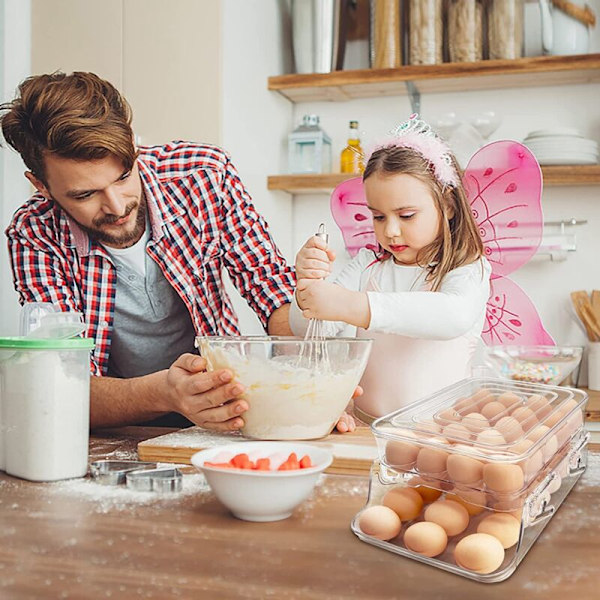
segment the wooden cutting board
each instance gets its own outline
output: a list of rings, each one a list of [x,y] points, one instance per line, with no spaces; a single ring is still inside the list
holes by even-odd
[[[191,427],[138,443],[137,447],[139,459],[144,461],[161,462],[171,462],[189,464],[192,455],[198,451],[219,445],[249,441],[238,433],[217,433],[208,431],[198,427]],[[368,427],[358,427],[354,432],[341,434],[333,433],[323,439],[300,442],[330,449],[333,454],[333,462],[325,472],[331,473],[355,475],[368,475],[373,461],[378,456],[375,438]]]

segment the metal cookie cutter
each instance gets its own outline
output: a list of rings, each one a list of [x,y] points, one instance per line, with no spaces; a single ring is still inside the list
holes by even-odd
[[[136,461],[101,460],[90,463],[90,472],[93,478],[99,483],[105,485],[119,485],[126,483],[126,474],[133,471],[145,469],[157,469],[157,463],[150,462]]]
[[[156,468],[145,470],[133,471],[126,473],[126,484],[128,488],[138,491],[175,492],[182,491],[182,472],[177,468]]]

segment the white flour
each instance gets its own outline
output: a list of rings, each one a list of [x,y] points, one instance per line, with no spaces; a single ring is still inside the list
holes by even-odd
[[[332,368],[319,371],[299,366],[297,356],[280,356],[270,360],[256,356],[244,357],[234,349],[211,348],[210,342],[202,341],[200,345],[202,356],[207,359],[210,370],[227,368],[233,371],[236,380],[243,384],[246,389],[244,397],[248,400],[249,410],[243,414],[245,425],[241,433],[252,438],[270,440],[317,439],[329,433],[351,398],[363,372],[366,360],[352,359],[331,361]]]
[[[3,468],[11,475],[37,481],[51,481],[73,477],[81,477],[87,473],[89,429],[89,375],[88,352],[79,350],[59,351],[36,351],[17,351],[14,356],[1,364],[0,373],[2,411],[0,415],[5,452]]]

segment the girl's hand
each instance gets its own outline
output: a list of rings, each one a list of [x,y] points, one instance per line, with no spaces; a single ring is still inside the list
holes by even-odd
[[[306,243],[297,254],[295,263],[296,275],[297,280],[304,279],[324,279],[329,276],[331,269],[331,264],[335,259],[335,252],[327,247],[325,241],[318,237],[312,236]]]
[[[296,297],[304,317],[308,319],[312,318],[329,321],[342,321],[358,327],[367,328],[370,321],[370,309],[367,294],[363,292],[351,291],[339,285],[320,280],[308,279],[301,279],[297,283]]]
[[[337,423],[336,428],[340,433],[353,432],[356,428],[355,419],[345,411],[340,417]]]

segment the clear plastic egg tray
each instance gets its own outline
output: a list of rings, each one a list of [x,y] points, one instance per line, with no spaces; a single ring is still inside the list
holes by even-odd
[[[511,575],[585,469],[587,462],[586,446],[589,436],[582,427],[587,396],[582,390],[489,378],[475,378],[462,381],[377,420],[371,425],[378,444],[379,458],[372,467],[368,502],[352,521],[352,530],[361,540],[411,558],[481,582],[500,582]],[[468,515],[468,525],[459,534],[448,534],[445,549],[433,557],[407,547],[404,536],[409,527],[424,520],[433,520],[424,513],[431,504],[441,500],[450,500],[461,505]],[[512,515],[518,522],[518,529],[512,520],[515,543],[502,541],[504,553],[488,567],[461,564],[455,547],[463,539],[474,534],[487,533],[489,521],[481,522],[495,514]],[[394,504],[386,499],[386,493],[411,488],[410,498],[421,496],[423,503],[417,514],[401,517],[401,531],[391,538],[361,529],[361,516],[370,507],[382,505],[391,508]],[[473,537],[462,545],[473,543]]]

